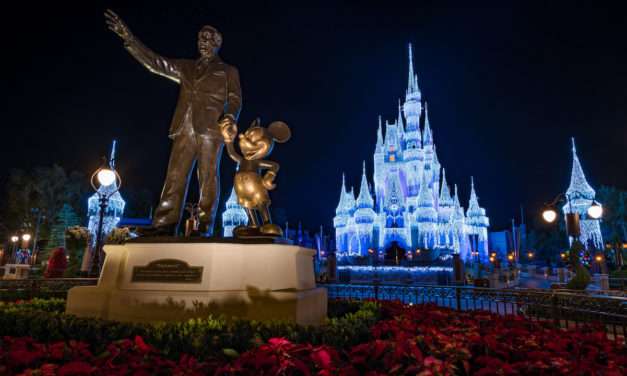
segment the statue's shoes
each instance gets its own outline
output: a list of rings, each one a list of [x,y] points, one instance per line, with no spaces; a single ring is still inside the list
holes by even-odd
[[[256,237],[260,235],[260,233],[259,228],[251,226],[238,226],[233,230],[233,234],[235,238],[245,238]]]
[[[260,231],[263,235],[270,236],[280,237],[284,235],[283,234],[281,227],[275,224],[274,224],[268,223],[270,224],[265,224],[260,227]]]

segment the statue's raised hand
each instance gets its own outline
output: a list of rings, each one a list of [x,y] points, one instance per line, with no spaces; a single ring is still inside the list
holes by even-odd
[[[125,40],[129,40],[132,35],[128,27],[116,13],[109,9],[105,10],[105,20],[109,29],[115,33],[121,38]]]

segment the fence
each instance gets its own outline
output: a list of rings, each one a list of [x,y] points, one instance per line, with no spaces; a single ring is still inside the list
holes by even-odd
[[[323,284],[327,289],[330,298],[398,300],[404,303],[419,304],[430,303],[458,310],[487,310],[499,314],[517,314],[524,315],[534,320],[551,320],[562,327],[577,327],[583,324],[598,323],[602,324],[610,338],[624,340],[627,329],[627,298],[621,297],[585,294],[580,292],[524,289],[499,289],[455,286],[407,285],[377,284]]]
[[[27,279],[5,280],[0,280],[0,300],[30,299],[35,297],[44,298],[66,298],[68,289],[77,286],[96,285],[98,278],[52,278],[50,279]]]

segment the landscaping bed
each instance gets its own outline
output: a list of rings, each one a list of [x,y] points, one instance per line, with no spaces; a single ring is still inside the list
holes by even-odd
[[[369,302],[331,301],[329,305],[330,320],[320,327],[305,327],[285,322],[260,322],[212,318],[165,324],[129,324],[100,320],[77,318],[63,313],[64,300],[37,300],[0,304],[0,374],[65,375],[157,374],[302,375],[412,375],[565,374],[592,374],[621,375],[627,373],[627,348],[624,344],[608,340],[604,332],[594,326],[582,327],[575,331],[556,328],[549,323],[530,321],[521,316],[501,316],[482,311],[459,312],[431,305],[408,306],[392,302]]]

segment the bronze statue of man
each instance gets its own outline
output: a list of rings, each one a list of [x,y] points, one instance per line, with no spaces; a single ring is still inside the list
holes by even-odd
[[[125,47],[135,59],[152,72],[170,79],[181,85],[178,102],[168,135],[173,141],[167,173],[159,204],[154,214],[152,230],[143,232],[153,235],[173,234],[180,220],[192,169],[196,163],[199,185],[200,231],[207,236],[212,236],[219,195],[219,167],[224,141],[220,129],[227,127],[235,127],[242,103],[238,69],[223,62],[218,55],[222,42],[222,35],[213,27],[205,26],[198,32],[198,49],[201,56],[197,59],[171,59],[160,56],[141,43],[130,31],[126,24],[110,9],[105,14],[107,24],[110,29],[123,39]]]

